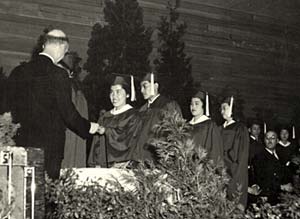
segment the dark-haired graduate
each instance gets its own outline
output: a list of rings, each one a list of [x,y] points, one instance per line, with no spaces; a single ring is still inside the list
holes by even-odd
[[[296,132],[291,130],[295,128],[290,127],[287,125],[281,125],[278,131],[278,132],[280,139],[276,147],[276,151],[283,165],[289,166],[292,158],[293,156],[297,155],[298,151],[298,146],[294,140],[295,136],[291,136],[290,132]]]
[[[239,198],[240,207],[244,209],[247,203],[248,176],[248,166],[249,144],[249,134],[246,126],[242,123],[234,119],[236,110],[236,106],[234,106],[233,97],[227,97],[222,101],[221,108],[221,113],[225,121],[222,127],[221,132],[224,148],[224,160],[225,166],[230,177],[227,193],[229,199],[233,199],[239,188],[241,193],[240,200]]]
[[[282,165],[286,166],[287,176],[290,181],[297,168],[292,162],[292,158],[299,154],[299,148],[296,142],[294,141],[295,137],[295,128],[285,124],[279,126],[278,132],[280,140],[278,142],[276,146],[276,152]],[[290,134],[293,133],[292,135]]]
[[[190,110],[193,117],[189,122],[193,126],[191,133],[192,137],[196,147],[203,147],[207,152],[209,158],[216,162],[223,161],[223,143],[219,127],[218,128],[216,124],[209,116],[209,99],[208,94],[202,91],[198,91],[191,97]]]
[[[165,96],[160,94],[160,81],[158,78],[157,74],[151,73],[146,73],[142,78],[140,82],[141,88],[141,92],[146,103],[140,108],[139,113],[141,120],[141,126],[136,147],[132,151],[132,155],[135,161],[141,161],[143,162],[148,161],[152,161],[155,163],[157,160],[156,151],[154,147],[148,144],[150,139],[154,137],[153,127],[164,119],[164,112],[178,112],[181,116],[181,110],[179,106],[176,101],[172,100]]]
[[[129,104],[127,104],[127,100],[130,96],[133,102],[135,98],[135,94],[133,82],[133,78],[131,77],[118,74],[113,74],[109,80],[111,84],[110,89],[110,100],[114,108],[101,115],[98,121],[100,125],[100,135],[94,136],[88,161],[89,166],[109,167],[122,168],[126,168],[131,160],[129,153],[132,146],[136,144],[136,132],[139,120],[137,115],[137,111]],[[127,79],[131,79],[131,82]]]

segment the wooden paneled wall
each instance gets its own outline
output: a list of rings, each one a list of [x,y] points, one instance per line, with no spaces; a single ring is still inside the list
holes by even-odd
[[[276,1],[262,0],[172,0],[178,3],[181,17],[188,25],[187,33],[184,38],[186,45],[186,52],[193,57],[192,61],[194,79],[201,82],[204,88],[213,93],[218,93],[225,85],[230,84],[238,89],[245,100],[245,115],[251,115],[255,112],[251,109],[256,106],[263,106],[267,108],[271,108],[283,118],[287,120],[291,117],[293,104],[288,101],[291,96],[300,95],[300,19],[299,11],[300,6],[297,0],[280,0]],[[97,22],[103,22],[103,0],[0,0],[0,64],[8,72],[21,61],[28,59],[32,49],[44,27],[52,25],[62,29],[70,36],[71,48],[79,52],[80,56],[86,59],[87,44],[89,39],[92,26]],[[139,0],[140,5],[144,8],[144,21],[146,25],[156,27],[160,16],[166,14],[165,6],[168,0]]]

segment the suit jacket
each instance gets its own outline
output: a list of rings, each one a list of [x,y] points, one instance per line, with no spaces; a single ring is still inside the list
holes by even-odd
[[[259,185],[262,191],[260,195],[268,197],[270,203],[272,204],[276,204],[278,200],[278,196],[280,192],[280,185],[285,184],[288,182],[286,177],[285,174],[285,167],[281,164],[280,160],[275,157],[275,156],[271,154],[265,149],[261,152],[261,153],[256,155],[253,160],[254,174],[254,179],[255,179],[254,183]]]
[[[8,80],[8,101],[10,101],[8,105],[15,121],[20,123],[21,127],[17,135],[16,140],[17,145],[27,147],[39,147],[44,149],[45,154],[46,170],[47,168],[47,162],[51,162],[54,158],[59,160],[63,158],[65,135],[65,128],[69,128],[82,137],[86,137],[89,135],[90,123],[85,119],[80,116],[72,102],[71,95],[71,84],[66,72],[58,66],[54,65],[51,59],[44,55],[40,55],[31,61],[15,68],[12,72]]]

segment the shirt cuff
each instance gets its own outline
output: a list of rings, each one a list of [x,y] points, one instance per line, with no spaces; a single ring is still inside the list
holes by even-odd
[[[91,122],[90,124],[91,124],[89,132],[91,134],[95,134],[97,131],[99,127],[99,125],[100,124],[96,123]]]

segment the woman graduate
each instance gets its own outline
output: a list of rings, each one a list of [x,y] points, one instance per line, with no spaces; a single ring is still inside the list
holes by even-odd
[[[236,107],[234,107],[233,96],[224,98],[221,105],[221,113],[225,121],[222,127],[221,132],[222,137],[223,141],[224,151],[224,160],[225,166],[230,177],[227,193],[230,200],[232,200],[238,192],[242,192],[239,199],[240,207],[243,209],[245,209],[247,202],[248,176],[248,167],[249,145],[249,134],[247,129],[245,125],[238,121],[234,120],[234,115]]]
[[[203,147],[207,152],[209,158],[216,162],[219,161],[223,161],[223,144],[221,135],[219,127],[217,127],[216,123],[212,121],[209,117],[209,101],[208,94],[202,91],[198,91],[192,96],[190,106],[190,110],[193,117],[189,122],[192,126],[191,135],[194,141],[196,148]],[[204,113],[204,107],[205,109],[205,116]]]
[[[292,158],[298,154],[298,146],[294,140],[295,138],[295,129],[294,127],[290,127],[287,125],[281,125],[281,126],[278,133],[279,133],[280,139],[276,147],[276,151],[283,165],[288,166],[290,165]],[[292,128],[293,130],[293,136],[290,135]]]
[[[295,141],[295,128],[287,125],[281,125],[278,131],[280,139],[276,146],[276,152],[282,165],[287,167],[286,168],[286,176],[290,182],[291,181],[294,174],[296,174],[297,167],[292,161],[293,158],[299,154],[299,147]],[[290,135],[292,132],[292,136]]]
[[[137,112],[131,105],[127,104],[127,98],[129,98],[131,92],[131,101],[135,101],[135,92],[134,88],[133,77],[130,77],[131,83],[128,82],[128,75],[119,75],[113,74],[110,90],[110,99],[113,106],[111,110],[106,112],[99,118],[98,122],[101,126],[100,136],[94,136],[88,161],[89,166],[111,167],[115,167],[119,168],[126,167],[130,159],[129,154],[130,147],[134,145],[136,140],[136,133],[138,121]]]

